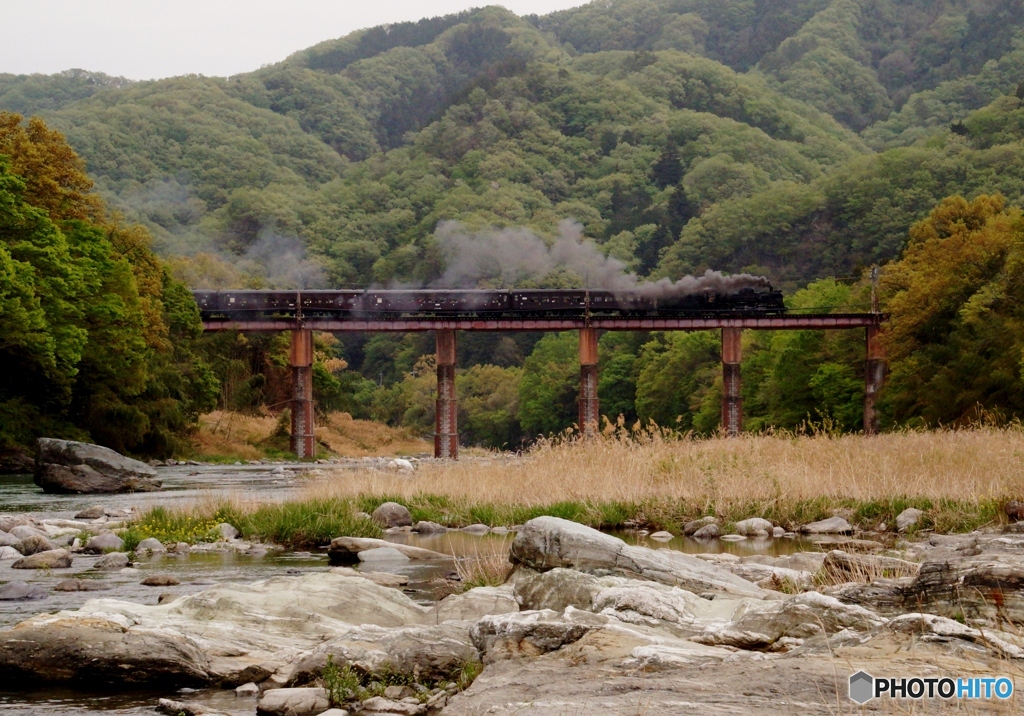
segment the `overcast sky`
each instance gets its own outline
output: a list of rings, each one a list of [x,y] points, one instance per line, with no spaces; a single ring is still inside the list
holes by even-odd
[[[219,77],[254,70],[323,40],[336,38],[358,29],[386,23],[416,20],[489,4],[486,0],[246,0],[0,0],[0,73],[53,73],[74,67],[137,79],[150,79],[192,73]],[[498,3],[518,14],[542,14],[584,4],[586,0],[502,0]]]

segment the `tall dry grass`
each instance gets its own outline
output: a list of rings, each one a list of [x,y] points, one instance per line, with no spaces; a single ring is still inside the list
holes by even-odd
[[[463,590],[484,586],[499,586],[506,583],[514,570],[510,558],[512,536],[498,540],[475,540],[472,550],[458,550],[454,544],[449,544],[449,552],[456,556],[455,565]]]
[[[582,500],[637,502],[658,498],[708,503],[736,500],[808,500],[824,498],[864,501],[910,496],[934,500],[979,501],[1024,493],[1024,430],[1015,427],[894,433],[875,436],[752,435],[735,438],[700,439],[668,436],[656,432],[543,442],[522,457],[501,457],[422,465],[411,479],[376,470],[323,479],[309,488],[315,495],[346,496],[382,494],[412,497],[422,494],[445,495],[471,501],[529,505]]]
[[[239,518],[258,512],[267,518],[258,533],[279,539],[286,534],[322,535],[317,525],[333,523],[359,511],[372,512],[381,502],[395,500],[409,507],[414,521],[429,520],[455,527],[475,523],[512,526],[541,515],[552,515],[599,527],[616,527],[631,521],[677,532],[686,522],[711,513],[727,523],[759,515],[790,529],[839,513],[861,529],[892,528],[897,515],[909,506],[926,513],[916,528],[948,533],[962,532],[1007,521],[1002,508],[1007,499],[1024,497],[1024,430],[1017,426],[897,433],[874,436],[790,435],[784,434],[702,439],[662,432],[614,433],[591,439],[573,437],[540,443],[523,455],[498,454],[449,462],[423,462],[413,474],[379,469],[335,470],[313,479],[274,517],[258,498],[244,503],[227,495],[193,510],[198,515],[229,508]]]

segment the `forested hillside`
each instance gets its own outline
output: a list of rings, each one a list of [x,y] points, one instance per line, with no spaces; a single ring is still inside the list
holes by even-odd
[[[708,269],[764,273],[806,307],[864,305],[863,269],[900,258],[912,228],[948,196],[1000,195],[1009,207],[1024,199],[1024,6],[1010,0],[777,0],[611,0],[545,16],[518,17],[497,7],[365,30],[296,53],[277,64],[231,78],[183,77],[141,83],[78,70],[47,77],[0,75],[0,110],[38,116],[67,135],[109,206],[147,227],[177,277],[196,287],[426,285],[440,277],[453,257],[437,228],[472,238],[505,228],[530,230],[550,242],[566,219],[580,223],[586,238],[642,276],[675,277]],[[463,342],[460,384],[468,440],[497,446],[571,425],[575,401],[573,336],[470,336]],[[861,394],[861,349],[857,335],[752,336],[744,369],[748,427],[796,426],[808,418],[855,430]],[[717,347],[713,335],[604,336],[601,395],[605,413],[709,432],[717,426]],[[430,337],[371,337],[320,340],[318,388],[326,406],[430,429]],[[270,338],[219,337],[206,342],[226,408],[252,408],[281,398],[280,347]],[[956,420],[980,406],[1016,413],[1003,399],[978,391],[933,415],[904,396],[886,408],[889,422]],[[583,277],[566,272],[531,279],[535,285],[583,285]]]

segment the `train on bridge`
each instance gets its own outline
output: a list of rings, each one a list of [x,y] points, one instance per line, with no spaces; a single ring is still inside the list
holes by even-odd
[[[456,290],[446,289],[400,290],[313,290],[293,291],[257,290],[193,291],[194,296],[205,320],[237,320],[272,317],[356,319],[446,318],[517,319],[711,317],[734,316],[782,316],[786,310],[781,292],[768,285],[758,289],[746,287],[731,293],[705,292],[682,294],[571,289]]]

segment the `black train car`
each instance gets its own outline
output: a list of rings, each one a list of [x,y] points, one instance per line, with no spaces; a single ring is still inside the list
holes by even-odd
[[[305,315],[347,315],[354,310],[363,291],[340,291],[318,290],[303,291],[229,290],[225,291],[193,291],[193,295],[201,311],[212,316],[242,317],[246,316],[279,314],[294,316],[300,311]]]
[[[358,308],[363,292],[358,290],[304,290],[299,293],[303,315],[310,316],[322,315],[327,316],[336,316],[340,314],[350,314]]]
[[[193,295],[201,311],[213,315],[228,315],[233,316],[271,313],[284,313],[293,314],[297,305],[299,293],[295,291],[264,291],[233,290],[229,291],[194,291]]]
[[[500,290],[366,290],[354,310],[377,315],[398,316],[410,314],[427,315],[504,315],[510,311],[509,292]]]
[[[511,291],[511,309],[514,314],[528,316],[539,316],[574,314],[582,315],[587,310],[587,291],[578,290],[522,289]]]
[[[524,290],[512,291],[512,309],[515,314],[528,317],[561,316],[580,316],[588,314],[593,317],[649,317],[684,314],[717,315],[724,313],[752,312],[778,315],[785,311],[782,293],[769,287],[764,291],[757,291],[751,288],[745,288],[733,294],[720,294],[709,292],[664,296],[653,296],[638,292],[615,292],[603,290]]]

